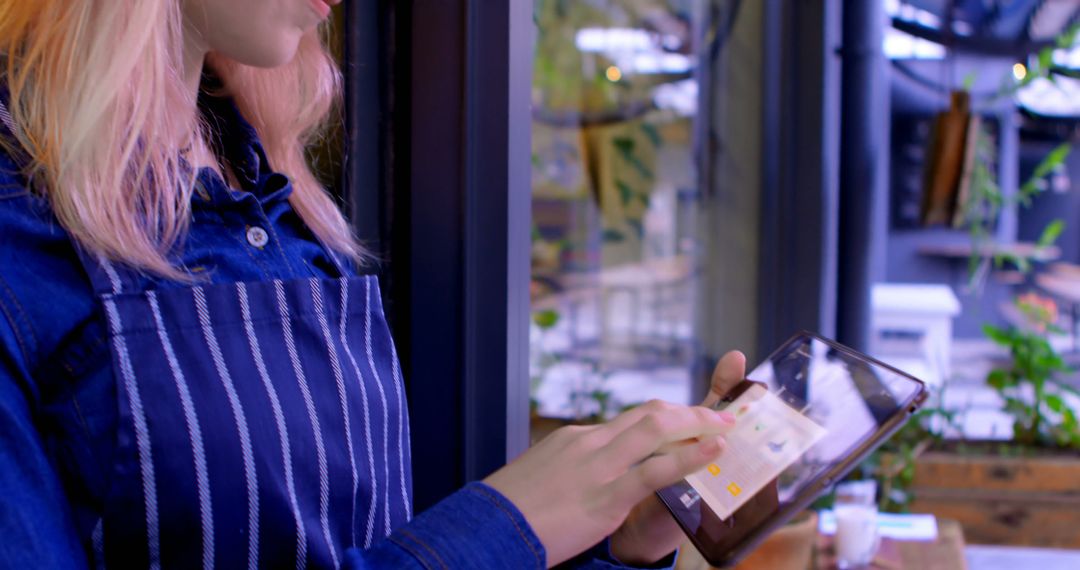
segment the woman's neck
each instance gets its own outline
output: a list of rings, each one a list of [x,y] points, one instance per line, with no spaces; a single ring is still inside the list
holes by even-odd
[[[183,77],[184,83],[191,97],[192,105],[191,111],[194,116],[199,88],[207,54],[209,53],[209,49],[204,40],[189,26],[185,26],[183,42],[184,46],[183,61]]]
[[[190,133],[197,132],[195,127],[198,113],[198,96],[208,50],[202,40],[193,32],[189,30],[185,33],[184,42],[184,63],[183,75],[184,83],[190,96],[191,106],[185,112],[189,114],[189,129],[183,136],[188,137]],[[231,185],[236,187],[236,181],[230,170],[222,165],[205,140],[200,136],[191,141],[187,159],[197,168],[206,167],[214,168]]]

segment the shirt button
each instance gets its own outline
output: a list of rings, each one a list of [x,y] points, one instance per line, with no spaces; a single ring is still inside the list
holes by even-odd
[[[259,248],[264,247],[269,241],[269,236],[266,230],[258,226],[248,227],[246,235],[248,243],[253,246]]]

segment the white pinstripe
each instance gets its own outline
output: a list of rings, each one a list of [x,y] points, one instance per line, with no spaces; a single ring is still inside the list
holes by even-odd
[[[390,346],[391,350],[393,378],[399,412],[398,435],[399,466],[400,484],[406,521],[412,520],[411,502],[408,493],[404,468],[404,450],[407,443],[405,436],[407,413],[407,404],[404,400],[402,389],[403,382],[401,378],[398,357],[393,339],[390,339]]]
[[[300,570],[306,566],[307,544],[295,488],[292,465],[291,451],[286,423],[277,392],[270,379],[262,354],[259,342],[254,330],[246,288],[243,283],[237,283],[237,293],[250,349],[259,375],[268,395],[277,426],[283,461],[283,466],[289,499],[296,527],[297,543],[296,568]]]
[[[165,329],[156,292],[152,290],[145,292],[153,315],[156,330],[167,359],[170,370],[180,398],[190,441],[196,475],[202,529],[203,557],[203,567],[211,570],[214,566],[215,539],[211,495],[206,459],[200,425],[187,383],[175,354],[173,346]]]
[[[2,102],[0,102],[0,119],[12,134],[16,133],[15,132],[15,126],[9,110],[6,105]]]
[[[345,350],[347,356],[353,368],[361,393],[363,420],[365,431],[366,446],[370,478],[373,483],[373,494],[368,513],[364,544],[364,548],[369,548],[373,538],[374,530],[376,504],[378,499],[375,479],[373,449],[370,436],[370,427],[369,404],[366,385],[346,335],[347,320],[348,290],[347,280],[341,279],[341,308],[339,332],[340,340]],[[355,486],[353,498],[355,511],[356,487]]]
[[[118,294],[121,292],[122,286],[120,278],[114,267],[108,259],[103,256],[99,258],[99,260],[101,265],[105,272],[113,289],[112,294]]]
[[[149,560],[149,565],[152,570],[159,570],[161,565],[160,548],[160,535],[155,477],[148,426],[137,383],[125,340],[121,333],[121,323],[114,299],[105,299],[105,306],[116,352],[124,382],[124,388],[130,403],[134,424],[146,514]]]
[[[94,567],[100,570],[105,568],[104,548],[103,519],[99,518],[95,525],[91,535],[92,545],[94,552]]]
[[[343,417],[348,455],[353,479],[353,487],[354,493],[350,521],[355,522],[356,515],[355,510],[356,499],[355,494],[359,484],[359,477],[356,465],[347,396],[343,376],[337,351],[333,344],[325,309],[321,286],[319,280],[311,279],[309,283],[316,316],[322,332],[328,353],[332,372],[336,383]],[[370,450],[370,438],[367,425],[365,422],[365,439]],[[355,537],[351,538],[355,543]]]
[[[367,360],[378,390],[383,411],[383,456],[384,479],[387,483],[384,492],[383,510],[384,514],[384,536],[388,536],[390,532],[389,499],[389,483],[390,479],[389,470],[388,445],[389,417],[386,397],[381,378],[375,365],[372,346],[371,317],[370,305],[371,301],[370,288],[370,281],[365,278],[365,311],[364,338]]]
[[[193,292],[201,328],[219,377],[226,392],[236,425],[240,441],[246,481],[248,505],[248,565],[251,570],[258,568],[259,515],[258,485],[248,427],[244,411],[235,388],[213,329],[204,292],[201,287],[194,287]]]
[[[322,439],[321,428],[314,404],[298,354],[292,328],[290,315],[282,283],[275,279],[274,283],[280,318],[283,328],[283,334],[290,360],[302,394],[312,427],[314,436],[319,473],[320,506],[319,504],[321,527],[335,568],[339,566],[338,556],[329,529],[328,507],[329,499],[329,485],[325,447]]]

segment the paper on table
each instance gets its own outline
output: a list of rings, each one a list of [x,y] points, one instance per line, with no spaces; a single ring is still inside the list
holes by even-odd
[[[880,536],[898,540],[919,541],[934,541],[939,537],[935,515],[925,514],[901,514],[879,513],[877,518]],[[834,513],[830,510],[820,512],[819,523],[819,532],[826,535],[836,534],[836,521]]]

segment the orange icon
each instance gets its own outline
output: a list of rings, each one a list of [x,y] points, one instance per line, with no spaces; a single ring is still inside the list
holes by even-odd
[[[714,476],[718,476],[720,474],[721,470],[719,466],[715,464],[711,464],[707,466],[707,469],[710,474]]]
[[[733,482],[727,486],[727,489],[732,496],[737,497],[741,492],[741,488],[735,483]]]

